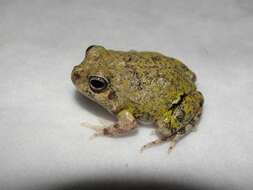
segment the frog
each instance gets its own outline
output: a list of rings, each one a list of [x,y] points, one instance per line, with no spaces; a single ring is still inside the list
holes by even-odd
[[[119,137],[128,135],[137,131],[140,121],[153,122],[154,130],[157,135],[156,139],[142,146],[141,151],[156,144],[160,144],[167,141],[171,142],[169,148],[170,151],[180,139],[195,129],[197,124],[201,117],[203,108],[204,98],[201,92],[197,90],[196,83],[196,74],[192,71],[184,63],[177,59],[154,51],[141,51],[131,50],[127,51],[108,49],[100,45],[91,45],[86,49],[83,61],[74,67],[71,73],[71,80],[76,88],[81,94],[90,99],[104,108],[109,112],[116,116],[117,120],[112,125],[101,128],[97,127],[93,128],[95,130],[94,137],[99,136]]]

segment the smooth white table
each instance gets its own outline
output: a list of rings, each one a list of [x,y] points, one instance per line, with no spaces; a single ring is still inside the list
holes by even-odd
[[[128,0],[92,1],[7,1],[0,0],[0,186],[0,190],[33,189],[70,189],[74,187],[134,187],[178,188],[183,187],[190,189],[204,187],[208,189],[253,189],[253,168],[253,43],[253,1],[238,1],[232,0],[210,1],[155,1],[132,1]],[[100,126],[99,120],[115,121],[113,117],[100,107],[77,94],[70,80],[70,73],[73,66],[80,63],[84,56],[85,49],[91,44],[101,44],[108,48],[126,50],[132,49],[141,50],[154,50],[180,59],[196,72],[198,79],[198,87],[205,95],[204,113],[197,131],[180,141],[173,152],[168,154],[168,144],[151,148],[140,154],[139,150],[142,145],[157,137],[150,135],[152,127],[140,127],[136,135],[123,138],[98,138],[90,141],[89,137],[94,133],[91,129],[79,127],[81,122],[88,122]]]

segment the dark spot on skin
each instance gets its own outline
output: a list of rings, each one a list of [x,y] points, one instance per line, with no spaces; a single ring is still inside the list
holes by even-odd
[[[171,130],[171,134],[173,134],[177,132],[177,130],[178,129],[174,128],[169,129]]]
[[[199,117],[201,116],[202,112],[199,112],[199,114],[198,112],[196,116]]]
[[[133,79],[131,83],[131,85],[135,87],[136,88],[138,89],[136,90],[142,90],[143,89],[141,80],[139,74],[137,72],[133,71],[132,75],[133,73]]]
[[[196,75],[194,73],[191,77],[192,81],[194,81],[194,83],[197,79]]]
[[[185,134],[186,130],[185,131],[185,127],[181,128],[180,131],[179,129],[177,133],[181,135]]]
[[[171,109],[175,110],[174,109],[178,107],[176,106],[179,106],[187,95],[186,94],[182,94],[181,96],[180,94],[180,98],[178,102],[174,104],[170,105],[172,104],[168,104],[168,109],[170,110]],[[172,84],[173,84],[173,83],[172,82]]]
[[[116,92],[114,91],[110,91],[108,95],[108,99],[111,100],[116,98],[117,96],[116,97]]]
[[[151,58],[154,62],[159,61],[161,60],[160,56],[155,56],[151,57]]]
[[[113,128],[119,128],[121,126],[117,123],[116,122],[113,126]]]
[[[75,81],[80,79],[81,77],[78,73],[74,73],[73,76],[73,80]]]
[[[109,133],[108,128],[104,128],[103,130],[103,134],[106,135],[110,134]]]
[[[200,103],[200,107],[202,107],[203,106],[204,100],[201,100]]]
[[[126,56],[128,57],[124,57],[123,60],[126,62],[130,62],[132,59],[132,57],[130,56]]]
[[[164,136],[160,136],[160,138],[163,142],[164,141],[168,140],[168,137]]]
[[[92,49],[92,48],[96,46],[97,45],[93,45],[89,46],[86,50],[86,56],[88,52],[88,51]]]

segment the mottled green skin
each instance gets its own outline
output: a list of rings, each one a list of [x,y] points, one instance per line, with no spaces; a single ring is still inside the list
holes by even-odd
[[[123,110],[129,111],[137,119],[154,121],[158,126],[158,131],[163,136],[167,136],[171,135],[174,129],[178,130],[190,122],[197,114],[201,113],[201,109],[203,102],[203,96],[196,89],[195,82],[196,78],[194,73],[180,61],[170,57],[168,57],[156,52],[144,52],[130,51],[126,52],[120,51],[108,50],[101,46],[95,46],[87,50],[85,58],[81,64],[73,68],[72,75],[72,80],[78,90],[84,95],[90,98],[104,107],[109,111],[116,114]],[[109,82],[107,89],[99,93],[94,93],[90,88],[88,82],[88,77],[92,75],[105,77]]]

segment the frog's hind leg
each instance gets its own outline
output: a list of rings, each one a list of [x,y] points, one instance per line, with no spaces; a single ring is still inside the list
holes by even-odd
[[[183,100],[181,105],[176,108],[177,109],[181,112],[184,113],[184,116],[179,119],[181,124],[181,125],[180,129],[176,132],[176,135],[172,138],[171,139],[171,143],[169,149],[170,150],[174,148],[177,142],[189,133],[195,130],[196,130],[196,125],[199,121],[202,113],[203,99],[203,97],[201,93],[197,91],[189,95]],[[177,116],[176,112],[174,112],[175,118],[178,119]]]
[[[173,136],[170,140],[171,142],[169,147],[169,151],[173,149],[176,145],[176,143],[184,137],[191,132],[196,130],[195,127],[195,126],[197,122],[197,119],[196,122],[189,123],[189,124],[182,128],[178,131],[177,130],[176,135]],[[200,115],[197,117],[196,115],[196,120],[198,117],[198,121],[200,119]]]
[[[170,135],[172,136],[167,138],[161,139],[157,139],[142,146],[140,150],[142,152],[146,149],[152,147],[152,146],[164,143],[168,141],[170,141],[169,151],[173,149],[176,145],[177,142],[189,133],[195,130],[195,124],[199,121],[200,117],[201,114],[197,114],[194,118],[191,123],[190,123],[186,126],[178,131],[173,135]]]
[[[161,139],[157,139],[153,141],[146,144],[141,147],[140,152],[142,152],[146,149],[155,145],[157,145],[165,142],[166,141]]]
[[[168,122],[163,122],[166,120],[163,118],[157,121],[158,128],[156,130],[160,137],[160,138],[145,145],[141,148],[142,152],[145,149],[154,145],[160,144],[167,141],[171,141],[171,143],[169,147],[169,150],[173,149],[178,141],[188,134],[189,133],[195,128],[196,124],[199,120],[202,112],[203,98],[202,94],[197,91],[195,91],[190,94],[184,97],[184,99],[177,105],[175,107],[170,113],[169,111],[166,118],[170,120],[169,124]]]

